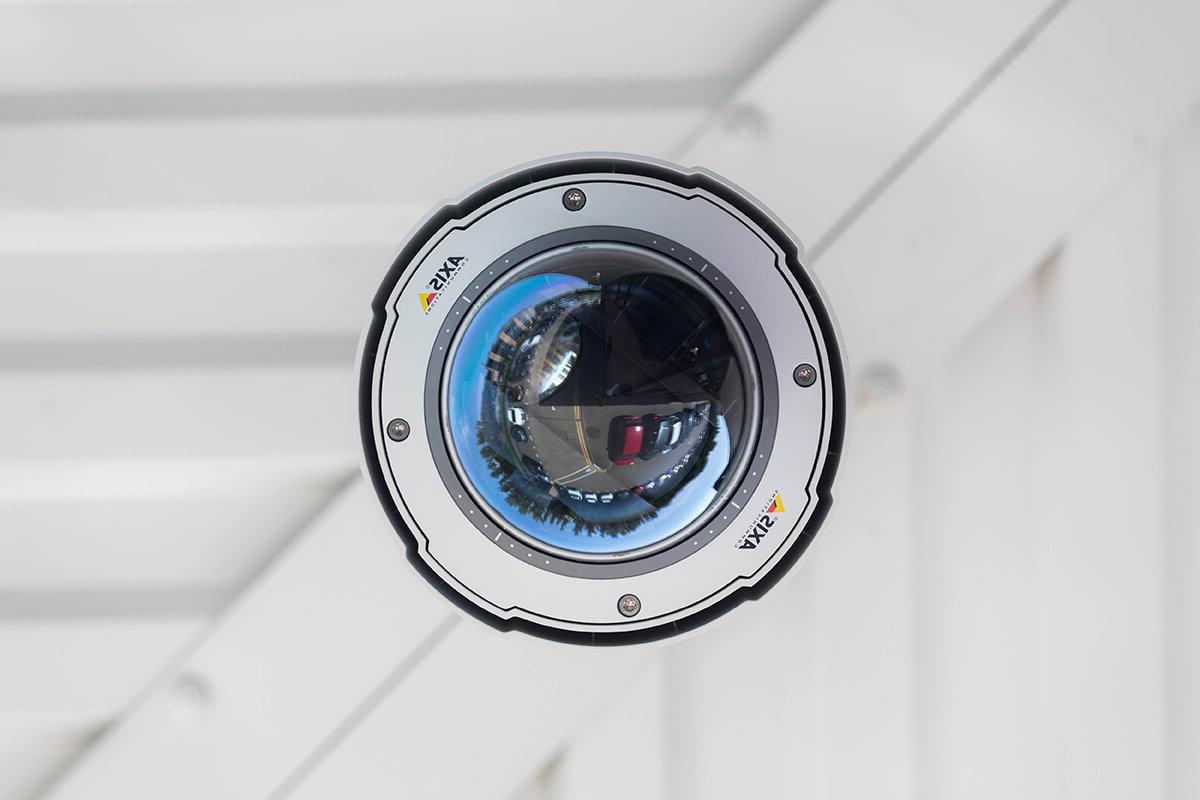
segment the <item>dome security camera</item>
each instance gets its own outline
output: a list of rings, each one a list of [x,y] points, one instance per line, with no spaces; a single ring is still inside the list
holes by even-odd
[[[615,644],[654,640],[691,630],[770,589],[800,557],[829,510],[846,418],[845,368],[835,324],[815,279],[802,265],[800,245],[773,215],[743,191],[711,173],[630,155],[586,154],[540,160],[498,175],[430,213],[408,237],[377,292],[359,354],[359,411],[366,470],[414,568],[459,608],[498,628],[576,643]]]

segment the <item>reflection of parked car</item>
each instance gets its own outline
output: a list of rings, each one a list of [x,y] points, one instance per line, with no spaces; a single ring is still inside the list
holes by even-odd
[[[581,491],[575,488],[569,488],[567,491],[568,496],[572,499],[577,500],[582,500],[583,496]]]
[[[512,439],[519,444],[523,444],[528,442],[529,437],[525,428],[519,425],[512,425],[510,428],[510,434]]]
[[[523,455],[521,459],[523,469],[530,474],[539,480],[544,482],[548,482],[548,476],[542,464],[527,455]]]
[[[669,437],[664,446],[660,448],[661,452],[667,452],[672,449],[679,441],[682,435],[683,423],[679,415],[674,415],[669,422]]]
[[[614,497],[613,493],[609,492],[610,493],[604,493],[599,495],[599,499],[601,503],[611,503]]]
[[[523,408],[515,406],[509,406],[507,410],[507,417],[510,422],[515,425],[524,425],[528,416]]]
[[[651,459],[660,452],[668,445],[671,433],[671,419],[653,414],[647,414],[642,418],[645,429],[645,433],[639,455],[644,459]]]
[[[619,416],[614,418],[610,424],[609,457],[613,464],[617,466],[627,466],[632,464],[642,448],[645,428],[641,418],[633,416]]]
[[[585,492],[584,495],[584,500],[589,503],[596,503],[598,499],[597,493],[593,492]]]

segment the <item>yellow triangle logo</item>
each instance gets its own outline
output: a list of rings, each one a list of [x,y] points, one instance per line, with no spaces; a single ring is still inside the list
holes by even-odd
[[[776,495],[773,501],[767,509],[767,513],[781,513],[785,511],[784,505],[780,496]]]
[[[429,293],[420,293],[419,297],[423,311],[427,314],[431,304],[437,296],[437,292],[433,292]]]

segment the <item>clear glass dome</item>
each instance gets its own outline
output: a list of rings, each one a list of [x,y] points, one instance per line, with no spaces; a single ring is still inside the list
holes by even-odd
[[[753,374],[743,336],[719,297],[690,270],[654,252],[626,245],[598,243],[554,250],[523,263],[483,299],[465,323],[450,356],[444,389],[444,422],[454,460],[468,489],[505,529],[536,546],[574,556],[597,557],[669,546],[704,523],[719,499],[745,472],[751,427],[757,420]]]

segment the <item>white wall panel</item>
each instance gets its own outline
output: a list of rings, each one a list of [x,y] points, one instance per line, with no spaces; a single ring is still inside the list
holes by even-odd
[[[909,376],[943,359],[995,304],[1018,288],[1080,214],[1177,125],[1200,93],[1200,53],[1178,31],[1200,28],[1200,5],[1172,1],[1132,4],[1117,0],[1071,3],[923,152],[920,159],[903,171],[819,258],[819,269],[857,358],[897,363]]]
[[[39,790],[73,757],[86,747],[95,732],[92,728],[80,727],[77,722],[39,725],[22,720],[13,724],[0,726],[0,795],[9,798],[36,797]]]
[[[912,561],[909,494],[910,485],[909,405],[901,395],[862,409],[854,421],[835,510],[793,576],[767,598],[696,637],[665,648],[666,763],[667,797],[716,798],[735,796],[775,797],[795,793],[808,797],[912,797]],[[863,753],[870,753],[871,769],[863,769]]]
[[[628,0],[566,9],[551,0],[515,4],[475,3],[456,7],[452,14],[439,4],[363,2],[359,0],[331,5],[308,1],[290,3],[164,2],[4,3],[0,5],[0,87],[11,92],[130,88],[241,87],[377,85],[390,80],[454,90],[457,84],[549,83],[549,74],[557,81],[582,81],[710,78],[739,73],[783,31],[798,23],[814,3],[773,0],[757,4],[753,12],[719,0],[678,4],[646,4]]]
[[[1051,671],[1044,711],[1049,780],[1068,798],[1163,797],[1164,791],[1166,642],[1171,633],[1163,628],[1164,592],[1164,401],[1169,385],[1162,356],[1167,332],[1161,322],[1164,291],[1161,186],[1153,169],[1145,168],[1120,186],[1068,237],[1047,289],[1043,379],[1061,403],[1047,403],[1036,393],[1039,436],[1034,467],[1035,495],[1045,515],[1038,528],[1043,556],[1041,618],[1048,627],[1040,654]],[[1126,377],[1113,372],[1117,364],[1128,365]]]
[[[1200,509],[1200,396],[1200,164],[1200,114],[1194,113],[1173,139],[1159,167],[1164,215],[1162,230],[1164,270],[1162,319],[1165,336],[1163,365],[1166,379],[1162,426],[1164,434],[1164,509],[1166,565],[1163,620],[1167,635],[1165,659],[1167,798],[1179,800],[1200,795],[1200,721],[1200,605]]]
[[[23,207],[57,208],[154,205],[384,203],[416,202],[425,207],[511,165],[552,154],[585,150],[625,150],[662,154],[703,116],[705,105],[683,108],[566,109],[561,111],[499,109],[482,114],[465,111],[419,114],[298,115],[278,118],[90,121],[0,126],[0,172],[7,177],[0,189],[0,212]]]
[[[1164,632],[1161,626],[1163,558],[1161,407],[1163,394],[1160,261],[1156,241],[1160,213],[1152,171],[1143,170],[1067,240],[1060,257],[1024,287],[949,359],[920,395],[917,557],[918,795],[922,797],[1158,797],[1163,793]]]
[[[91,617],[108,611],[156,613],[156,606],[173,607],[172,597],[195,612],[214,613],[332,498],[355,471],[349,460],[344,469],[244,468],[214,464],[206,475],[202,468],[171,469],[157,463],[125,471],[120,481],[111,480],[117,468],[98,465],[90,476],[67,470],[81,482],[55,484],[64,473],[43,474],[40,487],[21,482],[0,494],[0,605],[16,606],[11,613],[37,613],[39,607]]]
[[[168,660],[203,626],[204,617],[165,616],[158,618],[124,619],[0,619],[0,717],[6,730],[20,721],[33,729],[50,723],[79,725],[90,729],[101,725],[127,705]]]
[[[1036,29],[1043,15],[1058,4],[1047,0],[1023,0],[1001,3],[965,3],[942,0],[913,0],[901,3],[880,3],[873,0],[840,0],[824,4],[800,31],[742,86],[723,114],[714,117],[684,151],[684,157],[723,172],[760,197],[792,227],[810,247],[826,238],[840,218],[869,196],[873,186],[897,164],[909,158],[915,144],[942,123],[946,114],[1029,28]]]
[[[670,691],[661,653],[652,653],[626,687],[620,687],[587,724],[572,736],[541,782],[548,786],[552,799],[589,800],[609,800],[621,797],[664,797],[664,781],[671,741],[678,733],[666,714],[665,695]]]
[[[0,469],[19,473],[0,484],[12,491],[45,478],[46,466],[68,470],[50,485],[59,490],[77,475],[71,471],[99,462],[117,468],[96,478],[116,485],[123,476],[120,466],[147,462],[173,464],[183,472],[197,464],[205,468],[223,462],[232,465],[298,465],[322,468],[354,464],[357,440],[351,365],[257,369],[222,366],[194,369],[170,367],[170,352],[155,354],[168,362],[163,369],[12,371],[0,374]],[[147,484],[126,485],[130,491],[146,491]]]
[[[94,2],[43,6],[0,1],[0,555],[0,708],[0,795],[27,796],[68,758],[49,798],[406,796],[583,800],[593,797],[1194,798],[1200,710],[1196,477],[1200,141],[1194,122],[1160,164],[1125,181],[1200,94],[1200,61],[1185,32],[1200,28],[1199,6],[1167,0],[979,3],[830,0],[788,40],[811,4],[574,7],[390,8],[300,6]],[[355,480],[311,527],[304,523],[356,470],[351,354],[368,297],[407,227],[436,199],[523,158],[592,147],[667,154],[722,170],[770,203],[809,243],[849,341],[859,397],[834,514],[788,583],[698,636],[654,648],[600,652],[501,635],[459,618],[412,574],[365,485]],[[236,587],[264,569],[222,613]]]
[[[116,726],[47,796],[51,798],[93,797],[160,798],[168,782],[175,798],[266,797],[364,703],[370,703],[375,689],[402,674],[406,658],[440,640],[454,619],[437,597],[412,574],[365,484],[358,483],[348,490],[220,619],[143,701],[125,724]]]
[[[503,636],[473,623],[462,622],[353,728],[300,774],[277,795],[294,799],[338,797],[375,798],[393,797],[398,786],[415,797],[452,800],[476,797],[508,797],[524,785],[587,722],[654,667],[647,653],[627,648],[591,649],[559,645],[517,636]]]
[[[412,210],[377,224],[373,236],[388,238],[386,243],[357,242],[352,245],[316,244],[288,234],[257,247],[223,243],[221,231],[205,246],[135,243],[128,247],[72,249],[71,215],[65,215],[61,229],[49,234],[61,249],[56,252],[0,254],[0,286],[8,288],[0,297],[0,367],[58,367],[239,363],[262,366],[319,362],[347,365],[353,360],[357,325],[362,323],[381,274],[391,265],[404,235],[424,211]],[[154,215],[126,214],[129,224],[154,228],[159,224]],[[199,227],[204,227],[206,212],[179,215]]]

